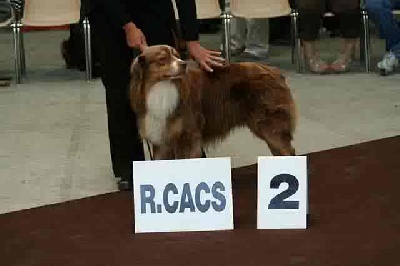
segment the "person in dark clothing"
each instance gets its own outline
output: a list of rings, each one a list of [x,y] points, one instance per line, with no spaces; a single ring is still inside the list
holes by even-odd
[[[176,21],[172,2],[164,0],[97,0],[91,2],[91,11],[89,17],[94,33],[94,42],[98,50],[101,69],[101,79],[106,91],[106,100],[111,158],[114,175],[122,179],[117,183],[120,190],[132,189],[132,161],[139,161],[144,160],[143,146],[138,132],[136,116],[129,107],[128,91],[130,79],[130,68],[133,58],[149,45],[165,44],[176,47],[178,43],[177,38]],[[210,51],[199,44],[199,23],[197,16],[195,0],[177,1],[177,8],[180,20],[179,32],[186,43],[188,53],[204,70],[211,71],[213,67],[222,65],[224,59],[220,57],[220,51]]]
[[[297,0],[296,5],[299,12],[299,34],[304,46],[304,51],[311,71],[317,73],[324,73],[331,70],[335,72],[344,72],[348,70],[350,66],[352,56],[356,46],[356,42],[360,35],[360,4],[359,0]],[[323,14],[328,11],[333,12],[339,21],[340,33],[343,40],[343,43],[340,54],[336,60],[331,64],[329,65],[322,60],[321,59],[316,51],[315,44],[321,24]]]

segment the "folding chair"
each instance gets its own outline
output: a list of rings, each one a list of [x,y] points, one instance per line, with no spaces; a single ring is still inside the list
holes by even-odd
[[[16,22],[13,26],[15,43],[17,54],[16,58],[17,64],[17,83],[20,83],[22,74],[25,70],[25,53],[23,39],[23,34],[21,30],[22,26],[46,27],[53,26],[60,26],[79,23],[80,19],[80,14],[81,0],[25,0],[24,7],[23,6],[22,16],[18,16]],[[91,51],[90,28],[89,20],[86,17],[83,21],[85,38],[86,70],[86,80],[88,81],[92,78],[91,59]]]

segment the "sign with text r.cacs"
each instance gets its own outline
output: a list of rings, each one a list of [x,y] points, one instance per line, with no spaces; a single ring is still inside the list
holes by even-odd
[[[231,163],[230,158],[203,158],[199,159],[166,160],[154,161],[133,161],[133,189],[134,197],[135,233],[158,232],[201,231],[224,230],[233,229],[233,209],[231,179]]]

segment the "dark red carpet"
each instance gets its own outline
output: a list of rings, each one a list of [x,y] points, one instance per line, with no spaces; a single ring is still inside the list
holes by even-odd
[[[17,265],[57,266],[92,265],[144,265],[148,266],[161,265],[203,265],[239,265],[243,266],[256,265],[322,265],[351,266],[362,265],[385,266],[400,265],[400,160],[400,136],[332,150],[309,154],[310,202],[311,224],[308,230],[256,230],[256,183],[257,171],[255,165],[233,170],[235,204],[234,208],[236,229],[232,231],[216,232],[154,234],[133,235],[132,212],[131,193],[115,193],[8,214],[0,215],[0,265],[8,266]]]

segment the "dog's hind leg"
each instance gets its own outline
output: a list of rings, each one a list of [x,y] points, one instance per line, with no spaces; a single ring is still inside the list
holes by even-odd
[[[269,134],[267,135],[265,140],[273,155],[276,156],[294,156],[296,155],[295,150],[292,145],[291,142],[291,138],[287,136],[287,133],[283,133],[279,134]]]
[[[264,123],[259,123],[256,125],[249,125],[249,129],[259,138],[265,141],[271,151],[272,155],[277,156],[294,156],[296,155],[294,147],[292,145],[292,136],[291,132],[287,130],[283,130],[277,131],[273,129],[268,127],[268,124]]]

